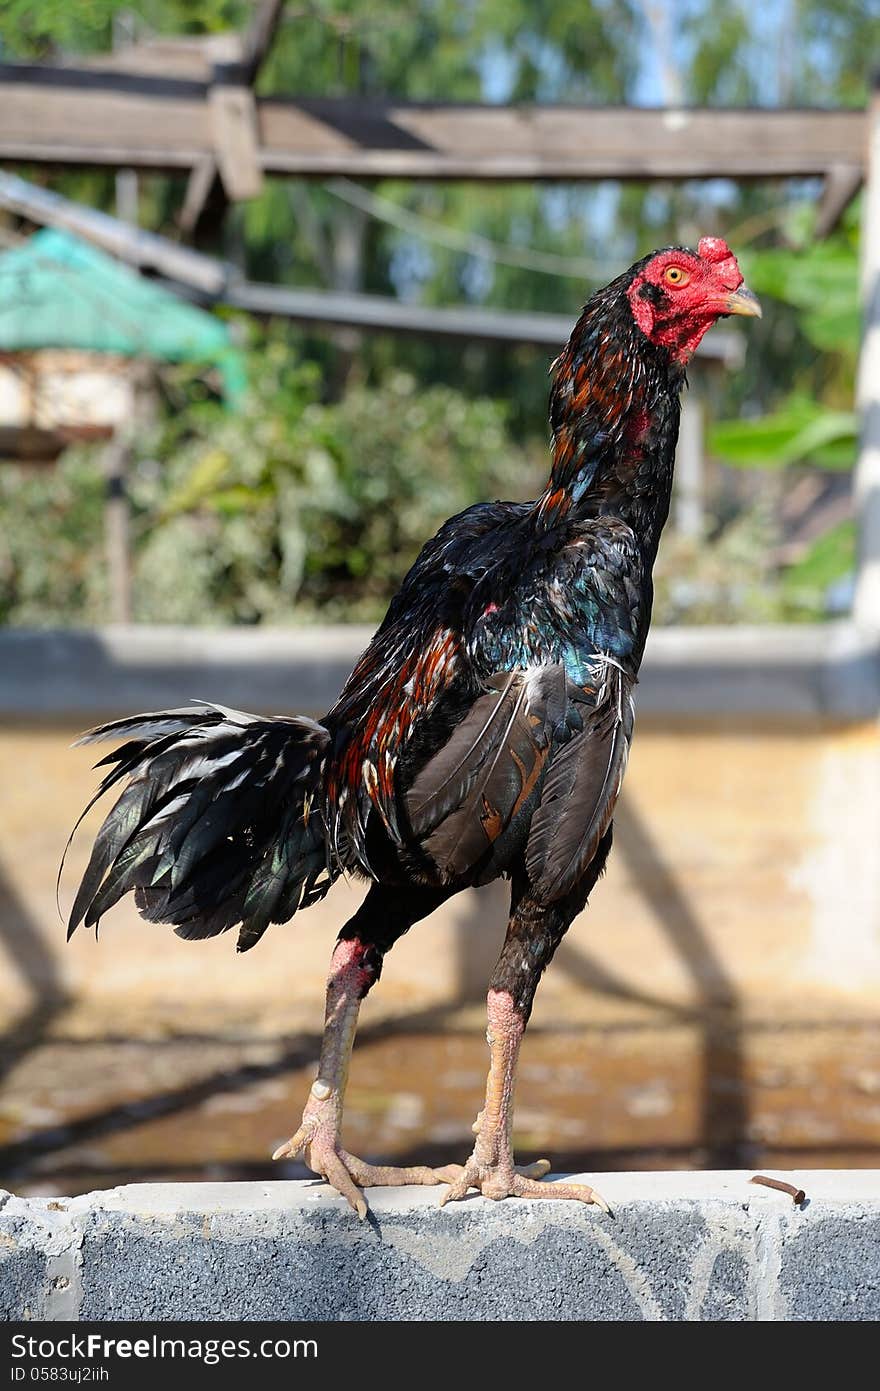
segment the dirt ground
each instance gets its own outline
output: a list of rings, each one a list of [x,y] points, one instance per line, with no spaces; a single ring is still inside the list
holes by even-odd
[[[708,1032],[693,1025],[665,1025],[645,1019],[628,1027],[567,1030],[535,1029],[526,1038],[519,1083],[515,1141],[521,1156],[551,1158],[557,1170],[714,1167],[799,1168],[872,1165],[880,1148],[880,1021],[829,1021],[824,1029],[757,1024],[738,1032],[719,1019]],[[43,1043],[12,1064],[0,1097],[0,1161],[5,1182],[19,1192],[68,1194],[143,1179],[305,1176],[299,1165],[271,1165],[268,1155],[296,1126],[314,1072],[318,1039],[310,1034],[268,1041],[240,1038],[105,1039]],[[367,1159],[441,1164],[464,1159],[472,1141],[470,1128],[485,1079],[486,1049],[478,1018],[465,1014],[442,1028],[366,1027],[354,1058],[345,1126],[346,1146]]]

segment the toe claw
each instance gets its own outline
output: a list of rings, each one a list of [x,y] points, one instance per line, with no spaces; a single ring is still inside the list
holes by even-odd
[[[440,1208],[444,1206],[451,1201],[457,1201],[463,1199],[466,1195],[471,1185],[464,1171],[462,1171],[461,1175],[454,1181],[450,1183],[446,1191],[442,1196],[439,1203]]]
[[[610,1217],[613,1217],[613,1212],[609,1205],[599,1192],[595,1189],[591,1187],[591,1196],[590,1200],[592,1204],[596,1205]]]
[[[292,1139],[279,1146],[272,1155],[272,1160],[277,1161],[286,1158],[296,1158],[303,1147],[301,1144],[294,1144],[294,1140]]]
[[[272,1156],[272,1160],[276,1161],[285,1158],[295,1158],[299,1156],[314,1136],[317,1126],[303,1123],[291,1138],[276,1149]]]
[[[367,1213],[367,1203],[337,1151],[328,1150],[323,1157],[324,1176],[330,1184],[341,1196],[345,1198],[361,1220],[365,1220]]]

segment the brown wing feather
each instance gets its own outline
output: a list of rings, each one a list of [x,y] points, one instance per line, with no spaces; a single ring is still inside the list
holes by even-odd
[[[465,718],[456,726],[447,742],[422,770],[407,793],[407,804],[411,827],[416,834],[422,836],[434,830],[452,810],[461,805],[467,796],[486,761],[497,750],[522,689],[518,672],[492,678],[487,693],[476,700]]]
[[[554,755],[542,789],[540,805],[533,816],[526,851],[526,868],[534,890],[540,901],[551,902],[570,891],[588,867],[611,820],[624,773],[632,732],[633,716],[628,684],[617,674],[604,700],[580,733]]]
[[[564,673],[561,667],[549,667],[539,672],[500,673],[490,679],[488,692],[476,700],[466,718],[456,728],[447,743],[422,770],[406,797],[412,830],[423,840],[424,847],[446,877],[462,876],[474,867],[504,832],[539,785],[550,752],[555,726],[564,711]]]

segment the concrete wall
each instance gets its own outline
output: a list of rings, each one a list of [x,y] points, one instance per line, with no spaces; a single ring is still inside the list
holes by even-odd
[[[374,629],[363,625],[318,625],[291,629],[243,628],[216,630],[135,626],[76,631],[0,630],[0,716],[98,716],[183,704],[194,697],[263,712],[322,712],[329,709]],[[822,625],[652,629],[641,674],[636,704],[641,715],[820,715],[866,719],[880,712],[880,639],[842,622]]]
[[[860,995],[873,1014],[880,982],[880,859],[876,854],[876,829],[880,822],[880,734],[875,724],[749,729],[692,727],[687,733],[643,720],[639,726],[618,816],[615,851],[587,911],[577,920],[539,991],[536,1020],[576,1022],[596,1015],[595,991],[681,1008],[745,998],[759,1007],[803,1009],[810,1000]],[[93,750],[70,750],[78,725],[0,728],[0,953],[6,962],[0,1021],[8,1021],[40,997],[68,995],[84,1022],[100,1027],[230,1028],[240,1024],[266,1031],[318,1026],[331,941],[363,897],[363,885],[339,881],[326,901],[285,926],[272,928],[254,952],[238,958],[231,935],[201,943],[181,942],[169,929],[144,925],[128,899],[103,922],[99,941],[82,931],[68,945],[55,902],[55,877],[67,836],[95,783]],[[396,945],[368,1009],[373,1019],[481,994],[498,951],[506,920],[507,886],[500,884],[458,897]],[[98,819],[93,812],[72,848],[61,892],[62,907],[68,907]]]
[[[472,1199],[440,1209],[437,1189],[373,1190],[370,1219],[360,1224],[343,1200],[318,1183],[137,1185],[68,1200],[0,1199],[0,1316],[7,1319],[288,1320],[877,1320],[880,1316],[880,1174],[876,1171],[799,1173],[808,1201],[797,1209],[788,1196],[749,1184],[749,1172],[603,1175],[601,1184],[614,1216],[578,1204]]]
[[[876,719],[877,652],[845,624],[823,630],[658,632],[639,687],[636,739],[620,806],[611,869],[567,938],[539,994],[536,1018],[572,1024],[596,1016],[597,1000],[654,1002],[662,1009],[746,1001],[760,1009],[802,1009],[813,1000],[863,999],[873,1015],[880,979],[880,863],[875,832],[880,822],[880,727]],[[55,903],[55,874],[69,830],[94,785],[94,751],[68,748],[79,729],[104,713],[161,706],[205,695],[253,709],[326,709],[367,637],[366,629],[303,629],[284,634],[119,630],[87,635],[0,632],[0,945],[8,966],[0,1024],[48,999],[73,1001],[72,1028],[256,1028],[267,1032],[319,1025],[329,944],[362,897],[362,885],[339,883],[326,901],[287,927],[273,928],[253,953],[237,959],[231,937],[193,944],[141,923],[128,900],[102,926],[101,943],[81,932],[67,947]],[[394,948],[370,1007],[371,1019],[480,996],[498,950],[506,916],[506,888],[500,885],[458,897]],[[73,847],[60,899],[66,906],[88,851],[94,812]]]

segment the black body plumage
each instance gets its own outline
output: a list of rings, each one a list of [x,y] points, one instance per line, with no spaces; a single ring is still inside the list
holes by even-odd
[[[98,836],[71,914],[70,927],[93,924],[130,890],[145,919],[172,924],[182,937],[207,937],[239,924],[239,950],[255,944],[270,922],[282,922],[321,896],[341,871],[360,873],[399,894],[424,895],[424,911],[459,889],[507,874],[534,905],[572,904],[601,870],[632,731],[632,696],[651,616],[651,567],[669,504],[683,368],[637,328],[625,293],[643,262],[590,300],[555,366],[551,403],[554,457],[550,482],[535,503],[482,503],[449,520],[422,550],[332,710],[320,721],[257,717],[214,706],[197,706],[104,725],[84,738],[121,740],[97,795],[126,784]]]

